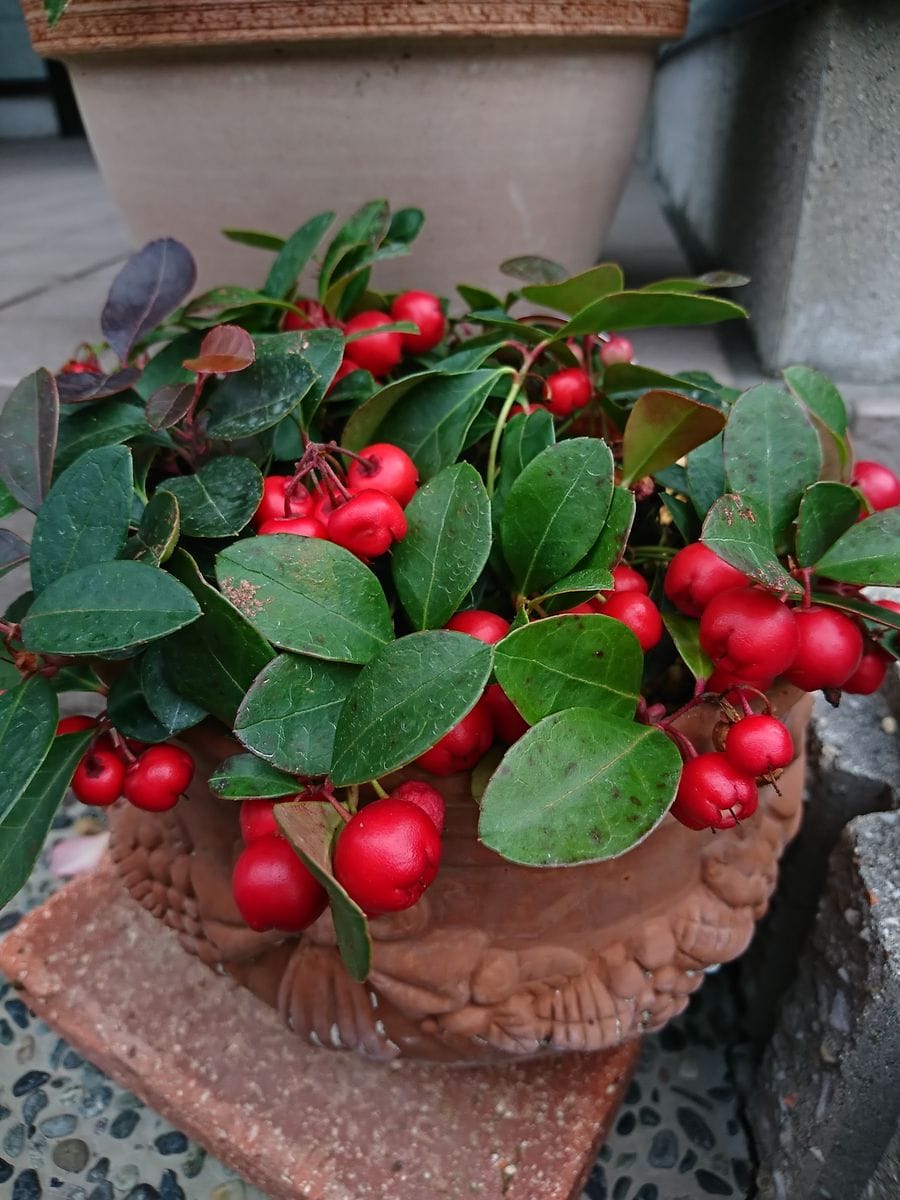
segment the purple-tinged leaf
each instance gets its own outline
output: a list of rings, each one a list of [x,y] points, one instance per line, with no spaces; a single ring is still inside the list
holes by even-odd
[[[46,369],[40,368],[24,379],[14,388],[0,414],[0,477],[13,497],[30,512],[37,512],[50,485],[56,448],[59,418],[59,399],[55,379]]]
[[[190,407],[195,389],[194,384],[169,384],[158,389],[148,400],[145,411],[148,426],[153,430],[157,431],[172,427],[186,415]]]
[[[244,329],[234,325],[219,325],[210,330],[203,339],[198,356],[184,361],[184,367],[195,372],[205,374],[225,374],[234,373],[245,369],[255,361],[256,353],[252,337]]]
[[[56,379],[60,402],[64,404],[76,404],[87,403],[107,398],[130,389],[140,376],[141,372],[135,368],[125,368],[111,374],[96,373],[64,374],[58,375]]]
[[[122,362],[126,362],[136,341],[173,311],[189,294],[196,280],[196,264],[189,250],[175,239],[163,238],[149,242],[126,262],[113,281],[101,318],[103,334]]]
[[[29,545],[11,531],[0,528],[0,577],[27,560],[29,556]]]

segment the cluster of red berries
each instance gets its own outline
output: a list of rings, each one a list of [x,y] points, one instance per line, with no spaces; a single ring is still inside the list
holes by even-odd
[[[612,570],[614,584],[612,589],[603,591],[589,600],[566,610],[567,614],[600,614],[616,619],[631,629],[645,653],[657,645],[663,636],[663,622],[658,608],[649,595],[649,586],[645,578],[628,564],[621,563]]]
[[[338,835],[333,857],[333,872],[338,882],[369,917],[403,910],[415,904],[435,879],[440,861],[445,805],[441,793],[425,782],[407,781],[384,798],[373,800],[348,819]],[[244,847],[237,859],[232,878],[233,897],[246,924],[256,931],[300,932],[321,916],[328,901],[326,892],[284,838],[274,816],[275,801],[248,798],[241,805],[240,823]],[[300,803],[322,802],[328,799],[322,792],[300,796]]]
[[[343,481],[330,486],[318,482],[311,490],[291,476],[275,475],[265,478],[262,498],[252,520],[259,535],[282,533],[328,540],[345,548],[365,560],[377,558],[407,534],[407,521],[403,510],[416,492],[419,478],[415,462],[401,449],[386,442],[367,447],[354,457]]]
[[[123,795],[133,806],[152,812],[164,811],[173,807],[190,784],[194,773],[194,761],[190,753],[182,748],[168,744],[146,747],[141,743],[119,739],[117,744],[111,735],[100,731],[100,721],[86,714],[62,718],[57,727],[57,736],[97,728],[98,733],[75,769],[71,787],[76,797],[86,805],[105,807],[111,805]]]
[[[595,393],[590,373],[582,366],[562,368],[552,373],[544,380],[542,401],[529,404],[530,410],[545,408],[555,417],[562,419],[569,418],[587,406]],[[600,359],[604,366],[631,362],[634,352],[633,347],[628,338],[613,333],[600,343]],[[525,410],[520,405],[514,407],[511,415]]]

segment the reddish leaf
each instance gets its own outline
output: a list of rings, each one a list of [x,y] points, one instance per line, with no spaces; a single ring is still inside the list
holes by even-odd
[[[623,484],[629,487],[637,478],[655,473],[715,436],[725,425],[725,415],[718,410],[678,393],[662,390],[651,390],[644,393],[635,404],[625,427],[623,443]]]
[[[135,368],[126,368],[111,374],[95,373],[73,374],[62,374],[56,377],[60,402],[64,404],[77,404],[91,402],[119,394],[130,389],[140,376],[140,371]]]
[[[122,362],[126,362],[133,346],[142,335],[153,328],[182,302],[193,287],[196,279],[196,266],[190,251],[175,239],[163,238],[149,242],[126,262],[113,281],[101,317],[101,327],[105,337]]]
[[[185,360],[183,364],[187,369],[204,374],[225,374],[237,372],[245,369],[255,361],[255,348],[251,336],[240,327],[231,325],[219,325],[210,330],[205,336],[201,344],[199,355],[195,358]]]
[[[158,431],[173,426],[186,415],[190,407],[195,389],[194,384],[168,384],[158,389],[148,400],[145,411],[147,423],[151,429]]]

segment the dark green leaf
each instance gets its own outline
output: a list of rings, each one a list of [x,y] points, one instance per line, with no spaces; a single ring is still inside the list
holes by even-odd
[[[534,622],[510,634],[495,647],[495,672],[498,682],[529,724],[533,725],[552,713],[575,707],[595,708],[623,718],[633,718],[639,696],[643,663],[643,653],[633,633],[619,621],[600,615],[561,615]]]
[[[222,592],[266,638],[280,648],[328,660],[365,663],[393,638],[393,627],[387,602],[377,578],[352,553],[327,541],[281,534],[242,540],[222,551],[217,558],[217,576]]]
[[[165,491],[158,491],[149,501],[143,511],[137,531],[125,546],[125,557],[145,562],[152,566],[158,566],[165,562],[174,551],[180,532],[179,509],[175,496]]]
[[[676,376],[667,374],[648,367],[633,363],[617,363],[606,368],[603,377],[603,390],[612,395],[632,393],[646,388],[665,389],[679,391],[691,391],[712,392],[711,388],[699,388]]]
[[[295,795],[302,789],[298,780],[277,770],[253,754],[239,754],[221,762],[209,780],[209,788],[217,795],[226,799],[264,798],[273,799]]]
[[[326,775],[330,772],[336,725],[343,703],[359,670],[352,665],[284,654],[270,663],[255,680],[240,707],[235,724],[235,733],[247,748],[275,766],[299,775],[313,776]]]
[[[209,436],[218,439],[229,440],[257,433],[274,425],[295,408],[316,380],[316,372],[306,355],[310,340],[305,330],[285,333],[259,336],[255,340],[257,358],[252,366],[223,380],[210,395],[207,406]]]
[[[900,581],[900,507],[894,507],[873,514],[847,530],[815,565],[816,573],[832,580],[863,585],[897,586]]]
[[[57,443],[59,403],[55,380],[49,372],[41,368],[17,383],[0,411],[0,479],[17,502],[32,512],[37,512],[50,486]]]
[[[8,903],[28,880],[56,812],[64,796],[75,769],[93,735],[92,729],[56,737],[44,760],[21,794],[0,822],[0,908]]]
[[[49,584],[75,568],[114,560],[121,551],[128,533],[132,492],[132,465],[130,452],[123,446],[109,446],[86,452],[60,475],[48,494],[36,519],[31,547],[31,576],[34,590],[39,593]]]
[[[555,429],[552,416],[546,409],[539,408],[527,413],[519,413],[512,417],[504,426],[500,450],[500,468],[494,493],[495,508],[502,512],[502,502],[515,481],[525,468],[536,456],[555,442]]]
[[[67,8],[69,0],[43,0],[43,5],[44,11],[48,24],[51,28],[56,24]],[[5,903],[5,900],[0,900],[0,904]]]
[[[195,356],[198,352],[204,336],[204,330],[189,330],[164,346],[153,357],[144,369],[140,378],[135,385],[135,390],[146,402],[165,385],[194,384],[194,374],[183,366],[184,361]]]
[[[343,359],[344,347],[344,338],[338,329],[313,329],[306,333],[307,346],[304,356],[314,372],[314,380],[301,402],[301,416],[304,429],[308,430],[326,394]],[[359,375],[357,386],[361,383],[367,395],[372,382],[368,372],[353,372],[354,376]],[[335,402],[339,399],[333,396]]]
[[[504,339],[498,335],[489,334],[467,341],[464,346],[443,358],[434,362],[433,369],[438,372],[448,374],[461,373],[478,368],[501,346]]]
[[[738,305],[716,297],[686,294],[639,291],[622,291],[607,296],[587,306],[574,316],[560,332],[561,337],[579,336],[602,331],[617,331],[660,326],[687,326],[708,324],[747,316],[746,311]]]
[[[156,391],[147,402],[145,409],[146,422],[150,429],[156,431],[172,427],[185,417],[191,406],[195,393],[195,385],[191,383],[184,384],[166,384]]]
[[[269,645],[243,616],[222,594],[205,582],[192,558],[181,549],[169,559],[168,568],[190,591],[199,603],[203,616],[194,625],[163,642],[163,651],[167,677],[178,692],[198,704],[231,727],[238,708],[253,680],[274,655]]]
[[[158,324],[182,302],[192,289],[196,280],[196,265],[190,251],[175,239],[163,238],[149,242],[129,258],[113,280],[101,317],[101,326],[103,334],[122,362],[126,362],[133,346],[141,336]]]
[[[688,544],[698,540],[700,529],[700,523],[692,506],[686,501],[677,496],[661,493],[659,499],[685,543]]]
[[[282,832],[309,870],[328,893],[339,952],[350,976],[360,982],[366,979],[371,968],[372,944],[365,915],[336,880],[331,869],[331,848],[335,819],[331,809],[319,803],[296,802],[276,805],[275,815]]]
[[[413,242],[419,234],[425,222],[425,215],[421,209],[413,207],[408,207],[396,211],[391,217],[385,241],[389,243],[397,242],[407,245]]]
[[[75,570],[50,584],[34,601],[23,623],[23,640],[26,648],[45,653],[83,655],[102,654],[138,646],[164,636],[193,622],[200,614],[200,609],[190,593],[166,573],[140,562],[116,561],[89,565]]]
[[[414,388],[422,403],[427,403],[427,389],[439,379],[440,373],[436,370],[429,370],[404,377],[379,389],[352,414],[343,431],[340,445],[350,450],[358,452],[373,441],[377,430],[395,405]]]
[[[29,556],[29,545],[11,531],[4,529],[0,529],[0,577],[27,561]]]
[[[714,503],[703,523],[702,542],[730,564],[757,581],[774,590],[781,590],[797,594],[802,593],[802,587],[780,563],[774,549],[772,536],[765,515],[750,502],[735,494],[726,494]]]
[[[500,264],[500,269],[504,274],[530,284],[553,284],[565,280],[569,274],[565,267],[555,261],[536,255],[524,255],[508,259]]]
[[[0,801],[0,822],[5,818],[29,784],[46,756],[53,741],[58,717],[57,698],[49,682],[41,675],[35,674],[0,695]]]
[[[786,383],[794,396],[803,403],[838,437],[843,438],[847,434],[848,421],[846,407],[839,391],[827,377],[807,366],[798,365],[785,368],[782,373]]]
[[[427,480],[457,460],[470,426],[484,405],[491,390],[504,371],[485,368],[458,375],[439,375],[401,396],[379,428],[380,438],[405,450],[414,460],[422,477]]]
[[[670,611],[663,613],[663,620],[681,658],[696,679],[706,679],[713,673],[713,664],[702,649],[699,642],[699,622],[680,613]]]
[[[645,838],[663,818],[677,790],[682,762],[674,743],[659,730],[592,709],[571,708],[543,719],[510,748],[483,795],[478,839],[510,861],[548,867],[606,860],[625,853]]]
[[[814,603],[833,607],[863,619],[877,628],[886,627],[893,631],[900,631],[900,614],[860,597],[841,595],[837,593],[813,590],[811,597]]]
[[[576,566],[574,570],[548,588],[544,595],[553,596],[577,592],[593,593],[613,585],[612,569],[622,558],[635,515],[636,507],[634,496],[629,489],[618,487],[613,489],[611,502],[600,536],[588,553]]]
[[[270,233],[253,230],[227,228],[220,231],[228,240],[254,248],[258,248],[277,252],[285,245],[285,239]]]
[[[596,439],[577,438],[549,447],[532,460],[515,481],[507,498],[501,523],[502,546],[521,594],[532,594],[561,578],[577,566],[595,543],[608,512],[613,490],[613,459],[606,444]]]
[[[60,404],[77,404],[94,402],[127,391],[132,388],[140,376],[140,371],[135,368],[126,368],[110,375],[93,373],[61,374],[56,379]]]
[[[468,635],[445,631],[427,631],[409,635],[389,644],[363,668],[350,690],[340,716],[336,732],[332,777],[337,786],[364,782],[405,765],[432,746],[470,711],[481,695],[491,671],[493,648]]]
[[[776,545],[780,543],[796,514],[800,500],[807,487],[818,479],[822,458],[818,436],[799,402],[778,388],[768,384],[762,384],[744,393],[732,408],[724,436],[725,470],[731,489],[749,501],[770,527]]]
[[[278,250],[277,256],[270,270],[262,289],[264,293],[272,297],[281,298],[292,292],[300,275],[315,251],[321,239],[335,217],[334,212],[324,212],[313,217],[293,233]]]
[[[0,478],[0,518],[7,516],[16,511],[21,507],[9,491],[4,482]]]
[[[530,285],[522,288],[522,295],[530,301],[562,312],[570,316],[579,312],[588,305],[612,293],[621,292],[624,282],[621,269],[617,264],[603,263],[562,281],[546,284]]]
[[[73,463],[81,455],[87,451],[104,446],[116,445],[142,435],[155,436],[149,434],[143,409],[122,401],[112,401],[101,406],[91,406],[77,409],[60,422],[58,450],[55,465],[57,474]]]
[[[443,470],[417,492],[406,508],[408,531],[406,537],[395,546],[392,557],[392,571],[398,595],[414,629],[439,628],[446,624],[477,580],[488,559],[491,547],[490,501],[479,473],[469,463],[459,463]]]
[[[687,457],[687,481],[691,500],[698,515],[703,519],[718,498],[726,492],[723,446],[723,435],[719,434],[692,451]]]
[[[376,247],[385,235],[390,225],[390,213],[387,200],[375,200],[364,205],[342,226],[333,239],[325,253],[319,275],[319,300],[324,303],[327,294],[334,280],[346,274],[347,262],[352,264],[354,250],[370,251]]]
[[[801,501],[798,515],[796,541],[797,562],[802,567],[812,567],[825,555],[830,546],[856,522],[860,515],[861,507],[860,497],[853,488],[834,482],[820,482],[809,488]]]
[[[178,502],[182,532],[190,537],[219,538],[236,535],[247,525],[257,508],[262,497],[263,481],[258,468],[246,458],[226,456],[209,461],[195,474],[168,479],[158,488],[175,496]]]
[[[463,284],[458,284],[457,291],[469,309],[475,310],[482,309],[502,309],[503,305],[501,299],[492,293],[479,287]]]
[[[140,660],[140,687],[147,707],[152,715],[171,735],[196,725],[207,716],[206,710],[181,694],[170,683],[166,667],[166,653],[163,643],[155,643],[145,651]]]
[[[561,341],[563,327],[559,327],[555,320],[539,315],[530,318],[530,323],[513,317],[502,309],[493,309],[477,310],[468,315],[467,320],[513,335],[519,341],[534,345],[547,341]]]
[[[676,392],[651,390],[644,393],[636,402],[625,426],[623,438],[623,482],[626,486],[671,464],[721,431],[725,423],[725,417],[719,410]]]
[[[135,664],[129,664],[128,668],[111,683],[107,699],[107,710],[112,724],[123,736],[150,743],[160,743],[166,741],[173,731],[157,720],[148,705],[142,689],[141,679]]]
[[[184,310],[184,319],[203,327],[212,322],[227,319],[241,323],[253,317],[255,309],[263,309],[262,319],[267,319],[278,311],[297,312],[297,306],[292,302],[276,298],[259,291],[239,286],[221,286],[213,289],[193,299]]]

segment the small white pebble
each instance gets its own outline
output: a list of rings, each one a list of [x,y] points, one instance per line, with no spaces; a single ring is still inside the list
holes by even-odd
[[[898,727],[896,719],[892,716],[885,716],[881,722],[881,727],[885,733],[891,735],[896,734]]]

